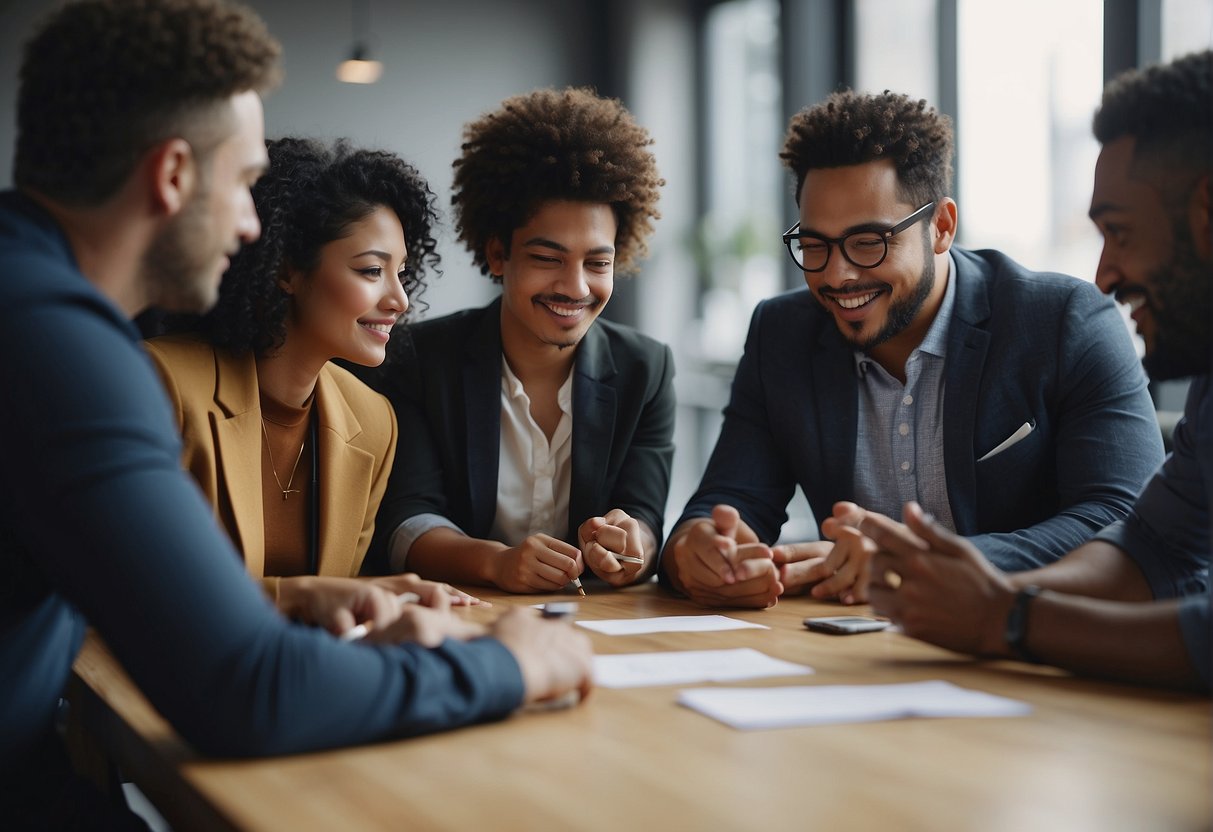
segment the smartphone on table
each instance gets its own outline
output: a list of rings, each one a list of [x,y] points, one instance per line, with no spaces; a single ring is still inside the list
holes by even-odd
[[[878,631],[884,629],[890,625],[890,620],[852,615],[843,616],[811,617],[804,619],[804,626],[812,631],[837,635],[844,635]]]

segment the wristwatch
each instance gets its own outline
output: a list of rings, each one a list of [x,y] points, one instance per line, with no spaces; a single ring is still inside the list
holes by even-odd
[[[1041,587],[1034,585],[1028,585],[1018,591],[1007,617],[1004,630],[1004,639],[1011,652],[1021,659],[1033,663],[1039,663],[1039,659],[1026,647],[1028,628],[1028,609],[1030,604],[1042,591]]]

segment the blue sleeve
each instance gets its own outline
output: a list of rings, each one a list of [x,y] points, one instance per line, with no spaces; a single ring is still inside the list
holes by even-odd
[[[1056,495],[1058,510],[1048,518],[1016,531],[973,535],[969,539],[1000,569],[1015,571],[1036,568],[1052,562],[1083,543],[1106,526],[1125,517],[1146,482],[1164,457],[1161,434],[1147,388],[1147,381],[1121,317],[1109,299],[1088,283],[1074,282],[1056,336],[1056,391],[1048,404],[1053,431],[1053,467],[1044,473]]]
[[[1132,558],[1145,576],[1156,598],[1171,598],[1201,593],[1205,589],[1211,546],[1207,479],[1212,432],[1208,376],[1195,380],[1191,385],[1183,417],[1176,426],[1172,453],[1144,489],[1127,519],[1102,531],[1097,538],[1118,546]]]
[[[1213,663],[1213,624],[1210,613],[1213,597],[1207,595],[1186,597],[1180,606],[1179,621],[1184,642],[1194,668],[1201,679],[1206,689],[1210,689],[1213,673],[1210,668]]]
[[[49,587],[84,613],[146,695],[184,737],[204,752],[226,755],[286,753],[440,730],[505,715],[522,702],[520,669],[504,646],[492,639],[445,643],[437,649],[342,644],[325,633],[285,622],[250,579],[191,479],[182,471],[169,407],[149,360],[112,311],[107,315],[96,304],[54,302],[0,315],[0,387],[11,393],[0,413],[0,441],[3,445],[0,488],[10,502],[6,524]]]

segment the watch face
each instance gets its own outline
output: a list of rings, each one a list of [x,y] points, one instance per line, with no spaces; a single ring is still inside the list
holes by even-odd
[[[1004,640],[1012,650],[1025,658],[1029,658],[1023,643],[1027,635],[1028,607],[1041,591],[1040,587],[1030,585],[1022,589],[1016,594],[1013,605],[1008,614],[1004,631]]]

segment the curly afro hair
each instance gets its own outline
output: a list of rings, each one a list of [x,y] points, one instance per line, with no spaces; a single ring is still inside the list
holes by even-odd
[[[950,118],[927,106],[925,101],[886,91],[878,95],[842,91],[831,94],[825,101],[801,111],[792,118],[780,158],[796,177],[795,198],[798,204],[807,172],[813,169],[856,165],[887,158],[894,162],[903,196],[917,204],[951,196],[953,140]]]
[[[570,88],[562,90],[545,89],[506,99],[498,109],[465,126],[461,157],[455,161],[453,203],[458,233],[483,274],[489,274],[485,245],[496,237],[509,246],[513,231],[526,223],[545,201],[562,200],[611,204],[617,220],[615,271],[620,274],[633,273],[647,252],[646,239],[653,230],[652,220],[660,217],[656,207],[663,182],[649,147],[654,142],[618,100],[599,97],[590,89]]]
[[[1127,135],[1134,138],[1134,166],[1152,165],[1157,173],[1169,174],[1153,179],[1173,184],[1164,195],[1174,199],[1184,196],[1195,178],[1210,171],[1213,148],[1213,51],[1208,50],[1187,55],[1168,63],[1130,71],[1116,77],[1105,88],[1100,106],[1093,119],[1093,132],[1103,146]]]
[[[180,137],[190,142],[201,161],[232,129],[225,110],[229,97],[249,90],[262,92],[278,83],[280,46],[252,11],[217,0],[87,0],[68,4],[53,14],[26,46],[21,67],[17,111],[17,143],[13,172],[14,183],[68,204],[96,205],[115,193],[148,148],[167,138]]]
[[[410,270],[404,284],[413,311],[415,299],[423,292],[426,273],[440,262],[433,230],[438,218],[432,191],[416,170],[395,155],[384,151],[352,150],[344,140],[330,147],[309,139],[286,138],[268,142],[269,168],[251,190],[262,225],[261,238],[239,251],[222,281],[217,305],[201,319],[198,328],[212,344],[235,354],[272,352],[284,342],[290,299],[277,282],[290,268],[308,274],[317,266],[323,246],[347,234],[350,226],[383,205],[395,212],[403,226]]]

